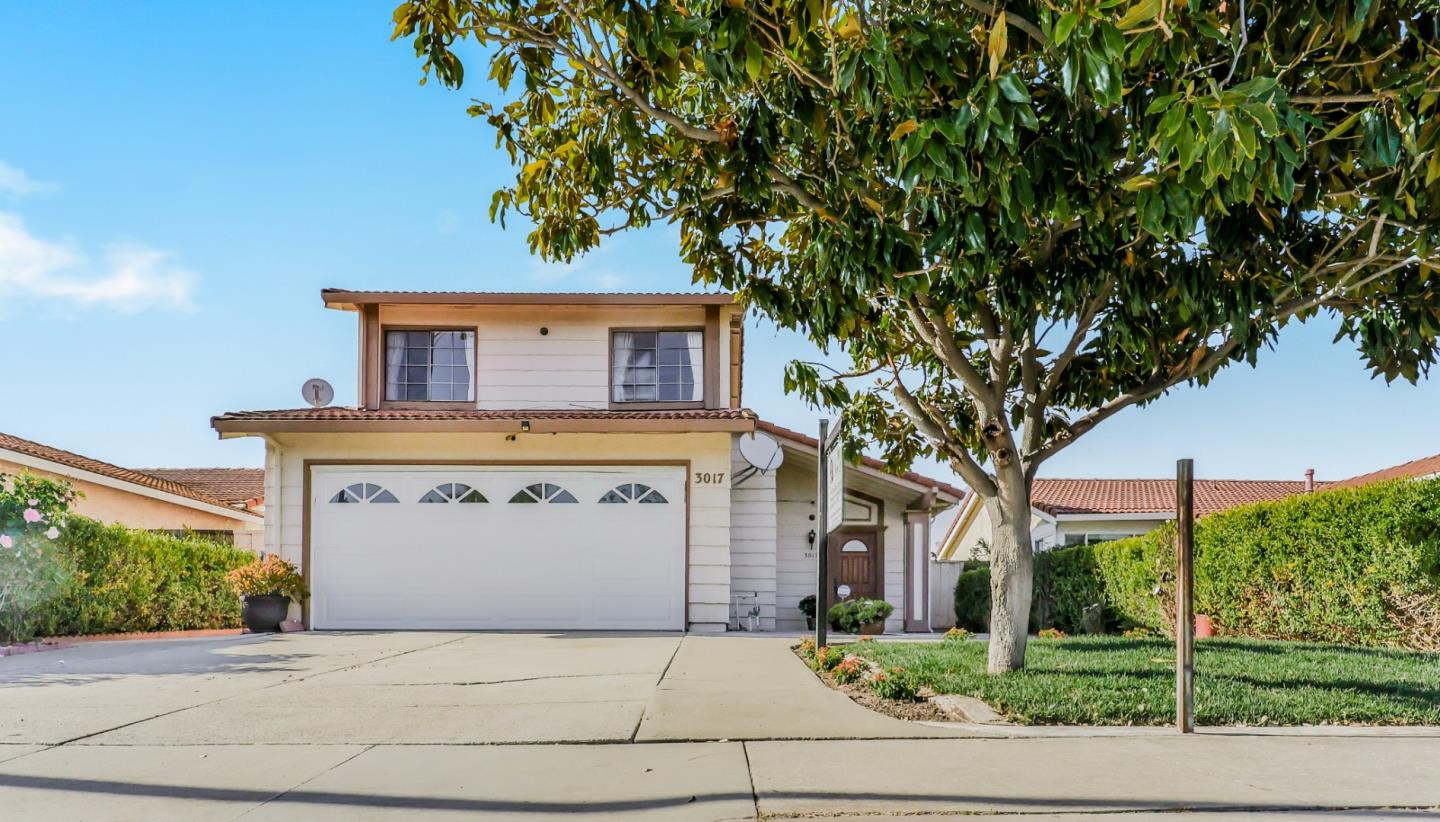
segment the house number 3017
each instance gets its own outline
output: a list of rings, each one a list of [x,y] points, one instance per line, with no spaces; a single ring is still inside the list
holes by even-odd
[[[694,479],[695,483],[701,485],[714,485],[723,484],[727,472],[695,472]]]

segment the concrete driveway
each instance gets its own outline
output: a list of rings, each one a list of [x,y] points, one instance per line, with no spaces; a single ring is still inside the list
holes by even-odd
[[[524,820],[566,816],[711,820],[916,813],[1100,814],[1186,811],[1249,815],[1262,812],[1385,817],[1427,815],[1440,801],[1440,738],[1435,731],[1277,734],[1215,733],[1184,739],[1157,729],[1121,735],[1080,732],[985,740],[995,729],[929,727],[878,716],[820,685],[779,638],[658,635],[347,633],[94,644],[0,661],[0,818],[113,820],[200,819],[403,819],[462,816]]]
[[[80,741],[100,745],[286,744],[301,741],[326,744],[432,744],[595,743],[731,739],[872,738],[955,735],[950,731],[881,717],[820,686],[789,649],[790,639],[664,635],[502,634],[379,632],[268,635],[217,639],[86,644],[59,651],[0,660],[0,743],[55,745]]]

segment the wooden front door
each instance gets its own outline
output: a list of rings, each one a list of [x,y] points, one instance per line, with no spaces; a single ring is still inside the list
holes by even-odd
[[[831,595],[834,602],[843,599],[867,598],[883,599],[883,564],[878,534],[875,530],[858,530],[842,529],[829,536],[829,567],[832,580]],[[841,597],[837,591],[842,584],[850,587],[849,597]]]

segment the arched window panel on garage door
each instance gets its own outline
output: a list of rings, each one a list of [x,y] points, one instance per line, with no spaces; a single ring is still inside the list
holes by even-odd
[[[513,503],[576,503],[579,501],[571,493],[558,485],[550,483],[536,483],[525,487],[516,493],[508,502]]]
[[[484,503],[489,501],[479,491],[464,483],[443,483],[430,490],[420,498],[419,503]]]
[[[634,502],[650,504],[664,504],[668,501],[659,491],[641,483],[629,483],[620,485],[609,491],[599,499],[599,503],[618,504],[624,504]]]
[[[377,484],[371,483],[356,483],[348,486],[335,494],[329,502],[334,503],[397,503],[398,499],[389,491]]]

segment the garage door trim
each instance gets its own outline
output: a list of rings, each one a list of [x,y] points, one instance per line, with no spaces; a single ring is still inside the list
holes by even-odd
[[[693,477],[691,460],[625,460],[621,459],[511,460],[399,459],[356,459],[305,459],[302,463],[302,573],[307,589],[311,588],[311,553],[313,468],[335,466],[430,466],[490,468],[555,466],[560,467],[680,467],[684,469],[684,533],[682,629],[688,631],[690,598],[691,482]],[[306,630],[313,630],[311,607],[308,599],[302,606],[302,619]]]

